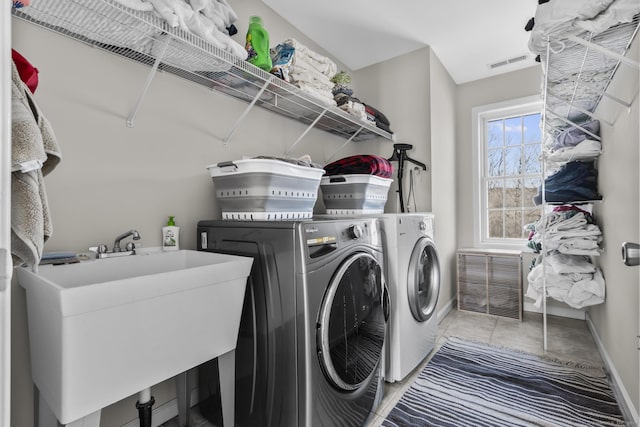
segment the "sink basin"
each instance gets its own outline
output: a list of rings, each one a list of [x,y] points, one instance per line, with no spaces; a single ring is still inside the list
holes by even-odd
[[[235,349],[245,287],[253,260],[245,257],[187,250],[171,252],[152,251],[131,256],[90,261],[73,264],[40,266],[37,274],[25,268],[17,269],[18,283],[26,289],[32,372],[33,380],[45,400],[62,425],[77,420],[115,402]]]

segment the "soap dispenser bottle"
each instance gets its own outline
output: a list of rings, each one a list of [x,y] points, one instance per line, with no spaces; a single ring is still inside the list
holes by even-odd
[[[162,246],[163,250],[168,251],[179,250],[179,228],[175,224],[174,216],[169,216],[167,225],[162,228]]]

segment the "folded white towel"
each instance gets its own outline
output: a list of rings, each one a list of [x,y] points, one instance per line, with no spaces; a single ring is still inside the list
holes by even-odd
[[[28,88],[20,79],[16,66],[12,62],[12,171],[11,196],[12,200],[11,235],[12,258],[14,265],[25,264],[33,268],[39,263],[46,240],[51,236],[52,229],[43,177],[52,171],[61,160],[60,149],[50,124],[40,111]],[[38,163],[43,164],[40,168],[34,167],[24,173],[21,165],[30,161],[34,166]]]
[[[225,0],[190,0],[190,4],[195,11],[199,12],[214,22],[219,30],[224,32],[228,27],[237,21],[238,17],[234,10],[229,5]]]
[[[330,59],[313,51],[295,39],[288,39],[282,43],[292,46],[295,50],[295,57],[300,56],[312,65],[315,69],[329,78],[332,78],[337,72],[337,65]]]
[[[582,160],[588,160],[596,158],[601,154],[601,142],[594,140],[587,139],[574,146],[560,148],[552,152],[549,152],[546,156],[547,159],[554,162],[566,162]]]
[[[236,42],[223,30],[221,31],[215,23],[205,15],[195,10],[187,3],[183,0],[147,0],[152,3],[157,13],[166,20],[171,27],[178,27],[185,31],[195,34],[218,48],[244,60],[247,56],[247,52],[243,46]]]

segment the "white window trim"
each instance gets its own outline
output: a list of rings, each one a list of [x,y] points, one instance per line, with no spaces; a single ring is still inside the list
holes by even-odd
[[[511,239],[507,241],[503,239],[492,239],[484,238],[485,234],[484,229],[486,225],[486,200],[481,200],[480,196],[484,194],[482,176],[485,164],[484,145],[484,123],[489,119],[504,117],[505,114],[516,115],[542,112],[542,101],[538,94],[511,100],[479,106],[472,108],[472,131],[473,153],[473,175],[474,245],[479,248],[526,249],[526,239]]]

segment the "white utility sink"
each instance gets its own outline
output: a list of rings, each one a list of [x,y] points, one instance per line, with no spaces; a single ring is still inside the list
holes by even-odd
[[[158,250],[124,257],[102,259],[73,264],[40,266],[37,274],[25,268],[17,269],[18,282],[26,289],[32,373],[33,380],[43,398],[62,424],[73,422],[115,402],[235,349],[246,282],[253,262],[251,258],[190,250],[163,252]]]

